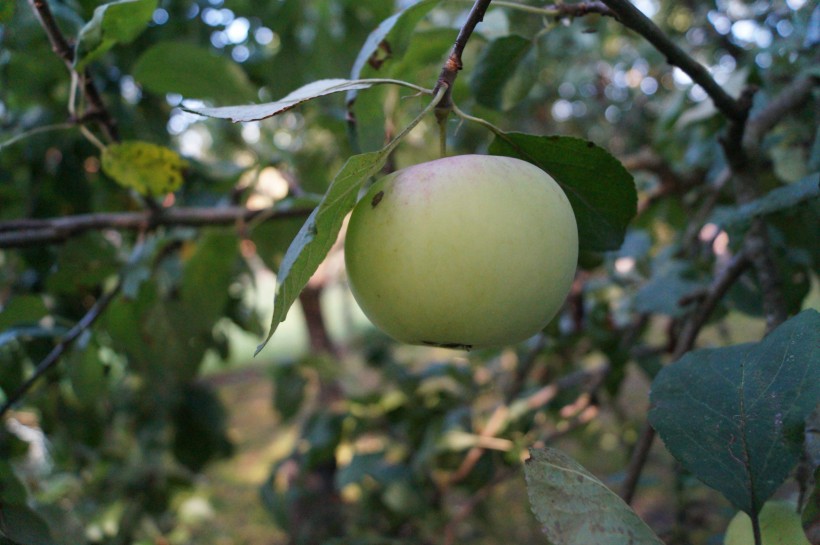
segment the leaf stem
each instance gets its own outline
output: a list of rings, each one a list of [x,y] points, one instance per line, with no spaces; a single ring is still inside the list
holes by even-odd
[[[412,121],[380,151],[386,155],[392,152],[399,143],[423,118],[437,107],[447,93],[448,87],[445,85],[437,88],[434,96],[430,103],[422,110],[416,118]]]
[[[754,540],[755,545],[763,545],[759,517],[759,513],[752,513],[750,518],[751,518]]]
[[[34,136],[38,134],[52,131],[70,129],[75,127],[75,124],[71,123],[59,123],[61,124],[56,124],[37,127],[24,132],[13,137],[5,141],[0,143],[0,151],[26,138]]]
[[[467,121],[473,122],[487,128],[497,136],[506,140],[506,133],[501,129],[483,118],[475,117],[468,114],[462,110],[454,103],[452,103],[451,107],[454,113],[459,117]]]
[[[84,115],[94,118],[99,124],[101,129],[107,138],[113,141],[118,141],[119,137],[115,121],[108,110],[92,78],[88,77],[86,72],[78,73],[73,66],[74,56],[74,51],[59,28],[46,0],[27,0],[46,34],[53,50],[63,61],[70,73],[75,74],[82,82],[83,93],[91,108]]]
[[[96,147],[98,148],[101,153],[107,148],[89,129],[82,125],[80,125],[79,128],[84,137]]]

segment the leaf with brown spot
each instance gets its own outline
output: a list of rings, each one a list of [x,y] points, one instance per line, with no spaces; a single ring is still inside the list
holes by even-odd
[[[525,464],[525,474],[531,507],[547,538],[555,545],[662,545],[662,542],[625,502],[582,466],[565,454],[555,449],[545,448],[530,450],[531,457]]]

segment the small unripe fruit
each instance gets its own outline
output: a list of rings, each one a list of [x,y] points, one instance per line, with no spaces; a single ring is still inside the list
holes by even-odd
[[[469,349],[513,343],[526,339],[545,327],[563,304],[574,277],[578,255],[578,236],[574,212],[561,188],[546,172],[527,162],[509,157],[469,155],[445,158],[405,168],[378,180],[356,206],[349,222],[345,246],[345,258],[351,291],[368,319],[391,336],[406,343]]]
[[[765,503],[759,514],[759,523],[763,545],[810,545],[801,525],[801,517],[797,512],[794,504],[786,501],[774,500]],[[751,519],[745,512],[738,512],[731,521],[727,528],[724,538],[724,545],[755,545]]]

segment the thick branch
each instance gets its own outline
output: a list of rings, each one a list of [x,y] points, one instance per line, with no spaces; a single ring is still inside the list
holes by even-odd
[[[0,248],[20,247],[51,243],[59,243],[90,230],[114,229],[119,230],[147,230],[162,226],[190,226],[194,227],[227,225],[260,217],[275,219],[305,216],[310,213],[309,209],[276,210],[272,209],[253,210],[242,207],[175,208],[165,209],[158,212],[151,211],[89,214],[47,219],[25,219],[0,222]]]
[[[28,0],[38,20],[45,31],[53,50],[64,62],[71,73],[75,72],[73,64],[74,58],[74,51],[60,30],[55,20],[46,0]],[[94,83],[87,71],[77,76],[81,78],[84,94],[91,108],[82,116],[83,120],[90,119],[95,120],[108,138],[114,141],[119,140],[115,121],[108,111]]]
[[[468,16],[467,20],[459,31],[453,47],[441,71],[436,85],[433,91],[434,95],[442,85],[446,87],[445,93],[437,107],[437,115],[440,120],[446,118],[450,111],[452,102],[451,91],[458,72],[462,67],[462,54],[471,35],[475,28],[482,20],[491,0],[476,0]]]
[[[8,411],[33,387],[34,383],[57,363],[65,352],[82,333],[90,328],[93,324],[102,314],[119,292],[120,283],[115,288],[98,299],[88,311],[66,334],[48,355],[41,361],[32,374],[15,392],[10,395],[5,403],[0,408],[0,419]]]
[[[665,55],[669,64],[676,66],[685,72],[692,80],[703,88],[713,101],[716,107],[728,118],[732,120],[744,120],[748,111],[736,100],[726,93],[723,89],[711,76],[706,68],[673,42],[665,33],[628,0],[602,0],[606,5],[614,12],[621,23],[641,35]]]

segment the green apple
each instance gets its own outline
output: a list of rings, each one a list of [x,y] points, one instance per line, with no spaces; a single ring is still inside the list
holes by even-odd
[[[810,545],[801,525],[801,518],[792,502],[777,500],[773,500],[765,503],[759,515],[759,521],[763,545]],[[728,526],[724,538],[724,545],[754,545],[754,540],[751,519],[745,512],[738,512]]]
[[[466,155],[440,159],[402,169],[377,181],[355,207],[348,226],[345,244],[345,259],[351,291],[368,319],[391,336],[406,343],[467,349],[521,342],[544,328],[561,307],[572,284],[578,257],[578,236],[575,215],[563,190],[546,172],[527,162],[509,157]]]

